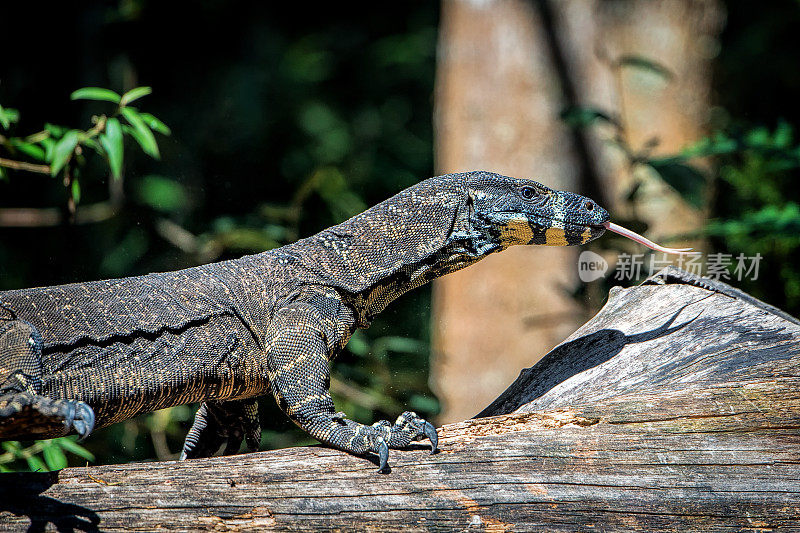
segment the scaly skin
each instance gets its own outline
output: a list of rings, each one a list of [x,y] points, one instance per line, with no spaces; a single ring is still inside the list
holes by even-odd
[[[296,423],[321,442],[354,454],[378,453],[381,471],[387,471],[388,448],[404,448],[412,441],[428,437],[435,451],[438,440],[434,426],[409,411],[392,423],[383,420],[369,427],[352,421],[336,411],[329,393],[329,362],[341,351],[356,328],[364,328],[393,300],[409,290],[514,245],[580,245],[601,236],[609,214],[589,199],[572,193],[555,191],[532,181],[509,178],[486,172],[471,172],[428,179],[338,225],[290,245],[257,255],[168,273],[0,293],[0,439],[45,438],[76,432],[83,436],[98,428],[153,410],[198,401],[203,402],[184,446],[182,458],[210,456],[227,440],[226,453],[235,453],[244,438],[251,449],[258,448],[260,433],[255,398],[271,392],[284,412]]]

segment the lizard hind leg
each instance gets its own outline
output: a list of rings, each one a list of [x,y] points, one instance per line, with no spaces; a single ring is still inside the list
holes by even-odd
[[[49,398],[41,395],[43,371],[42,362],[42,341],[39,332],[28,321],[0,318],[0,439],[35,439],[62,436],[74,431],[84,438],[93,430],[95,417],[93,410],[85,403],[80,401]]]
[[[227,441],[223,455],[231,455],[237,453],[244,439],[250,451],[257,451],[260,445],[261,433],[257,402],[255,398],[241,400],[215,401],[207,401],[202,403],[195,416],[194,422],[185,440],[180,460],[203,457],[211,457]]]

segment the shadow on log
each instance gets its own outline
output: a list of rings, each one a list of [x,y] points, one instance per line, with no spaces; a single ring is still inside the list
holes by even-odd
[[[323,447],[298,448],[199,460],[66,469],[52,474],[7,474],[0,477],[0,529],[118,530],[123,529],[310,530],[366,528],[394,530],[469,529],[488,530],[661,529],[768,530],[783,526],[800,527],[800,325],[796,320],[730,287],[670,269],[631,289],[615,289],[602,311],[532,368],[523,371],[517,381],[477,418],[440,429],[441,453],[432,456],[422,449],[391,452],[392,474],[379,476],[371,462]]]

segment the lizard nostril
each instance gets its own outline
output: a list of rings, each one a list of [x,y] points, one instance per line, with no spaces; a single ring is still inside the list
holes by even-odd
[[[589,201],[587,201],[585,205],[586,210],[591,212],[594,208],[594,206],[593,202]]]

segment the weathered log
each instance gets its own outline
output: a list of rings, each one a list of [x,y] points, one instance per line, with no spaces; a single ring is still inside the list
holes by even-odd
[[[439,453],[431,456],[423,449],[391,453],[392,473],[380,476],[372,462],[323,447],[298,448],[184,462],[145,463],[66,469],[55,473],[7,474],[0,477],[0,529],[62,530],[273,529],[315,530],[332,529],[442,530],[476,528],[488,530],[661,529],[764,530],[784,526],[800,527],[800,325],[793,319],[724,288],[719,292],[679,283],[614,290],[600,313],[518,379],[485,413],[516,412],[442,427]]]

